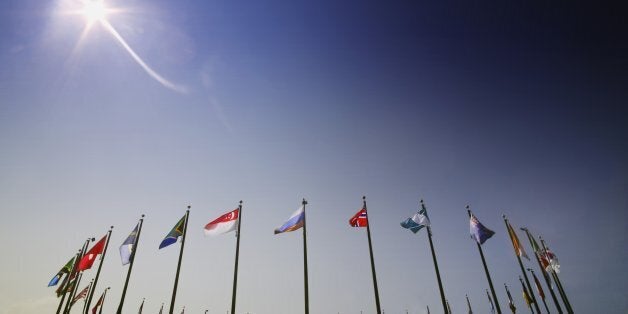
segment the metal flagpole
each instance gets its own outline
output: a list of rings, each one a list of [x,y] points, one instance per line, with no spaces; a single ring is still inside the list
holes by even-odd
[[[566,309],[568,313],[574,313],[573,309],[569,301],[562,285],[558,277],[558,276],[553,267],[550,267],[550,272],[556,284],[562,299],[565,304]],[[543,248],[543,252],[547,252],[547,248],[545,244],[545,241],[539,235],[539,239]],[[550,262],[548,258],[548,263]]]
[[[538,248],[535,249],[535,245],[533,243],[533,237],[530,232],[528,228],[522,227],[520,229],[526,232],[530,245],[532,248],[539,267],[542,273],[549,290],[554,303],[559,313],[562,314],[563,312],[560,306],[557,298],[552,287],[550,278],[548,274],[542,265],[539,256]]]
[[[432,235],[431,226],[427,226],[427,230],[430,247],[432,255],[438,284],[442,303],[444,311],[444,313],[447,313],[447,308],[445,300],[445,296],[440,275],[439,269],[436,257],[432,239]],[[427,216],[427,210],[423,200],[421,198],[420,202],[422,209],[425,210]]]
[[[367,233],[371,264],[373,281],[376,306],[377,314],[381,314],[381,310],[379,296],[377,283],[373,253],[371,240],[370,229],[370,222],[368,218],[368,212],[366,203],[365,198],[365,196],[363,196],[363,209],[365,210],[367,217]]]
[[[93,278],[90,282],[87,295],[89,295],[94,287],[93,286]],[[85,298],[84,301],[84,307],[82,311],[86,313],[87,313],[88,308],[87,307],[87,298]]]
[[[501,310],[499,304],[493,285],[488,268],[485,259],[482,248],[480,244],[477,240],[475,240],[477,247],[479,251],[487,279],[489,284],[489,287],[491,291],[495,304],[496,309],[498,314],[501,314]],[[471,212],[469,208],[469,205],[467,205],[466,208],[468,212],[469,218],[471,218]]]
[[[128,285],[130,277],[134,263],[135,255],[139,242],[142,228],[143,224],[143,220],[146,215],[142,214],[140,219],[137,233],[135,241],[133,245],[132,252],[131,252],[129,268],[127,274],[120,301],[119,305],[117,309],[117,314],[121,314],[124,303]]]
[[[523,265],[521,259],[519,252],[515,252],[518,262],[519,265],[527,286],[527,290],[530,291],[532,290],[531,286]],[[506,219],[506,215],[502,215],[508,232],[511,240],[514,244],[514,239],[512,234],[511,236],[510,231],[515,232],[513,228],[510,225],[507,218]],[[534,294],[529,295],[536,311],[536,313],[541,313],[541,312],[535,297]],[[515,234],[514,234],[515,237],[517,235]],[[521,243],[518,244],[521,245]]]
[[[71,281],[70,278],[74,276],[79,276],[77,275],[78,271],[78,265],[80,261],[86,252],[87,249],[90,241],[95,241],[95,238],[92,237],[87,239],[79,252],[72,269],[68,277],[68,280],[66,284],[66,287],[64,287],[64,298],[68,292],[70,293],[69,298],[65,304],[62,313],[66,313],[67,309],[69,305],[69,301],[73,298],[73,294],[76,286],[76,282],[75,281],[75,286],[70,290],[72,291],[67,291],[67,285],[69,285]],[[57,314],[59,314],[59,308],[57,312]]]
[[[235,257],[234,272],[233,287],[232,294],[231,313],[235,313],[236,304],[237,288],[238,267],[239,257],[239,250],[241,234],[241,230],[242,208],[242,200],[240,200],[238,210],[238,218],[236,236],[236,248]]]
[[[536,313],[534,311],[534,310],[530,304],[535,302],[532,300],[531,299],[531,294],[532,293],[528,292],[528,289],[523,282],[523,281],[520,275],[519,277],[519,280],[522,286],[524,296],[524,298],[527,294],[528,299],[526,300],[525,301],[525,297],[524,300],[531,311],[532,314]],[[536,312],[538,313],[540,314],[540,312]]]
[[[307,226],[306,219],[306,214],[305,207],[308,203],[304,198],[302,202],[303,210],[303,238],[304,260],[304,298],[305,314],[309,314],[309,297],[308,278],[307,255],[306,227]],[[233,310],[232,313],[236,313]]]
[[[473,313],[471,306],[470,301],[468,297],[469,296],[465,294],[466,300],[468,307],[468,313],[471,314]]]
[[[64,313],[69,313],[73,305],[71,303],[75,296],[79,285],[80,285],[80,281],[82,278],[82,276],[83,272],[79,272],[72,288],[70,296],[67,301],[66,306],[64,310]]]
[[[184,227],[182,239],[180,251],[178,263],[175,279],[174,285],[169,312],[171,314],[173,314],[174,308],[179,277],[182,258],[184,247],[186,237],[188,220],[191,206],[188,206],[186,211]]]
[[[111,226],[109,232],[108,230],[107,238],[105,243],[105,247],[102,253],[98,269],[95,277],[93,286],[95,290],[99,277],[102,267],[106,254],[112,231],[113,227],[114,226]],[[87,307],[88,309],[91,304],[91,303],[93,296],[93,291],[92,289],[92,293],[89,294],[89,297],[87,301]],[[85,311],[85,314],[87,314],[87,311]]]
[[[494,314],[495,312],[495,310],[493,302],[489,293],[488,289],[486,289],[487,298],[488,298],[490,306],[491,306],[491,313]]]
[[[60,313],[64,303],[64,301],[66,297],[67,291],[66,287],[70,282],[70,277],[73,273],[75,265],[77,265],[81,252],[82,249],[79,249],[75,256],[75,260],[73,264],[72,268],[70,272],[66,274],[66,276],[58,288],[59,288],[62,293],[62,297],[60,301],[57,309],[56,314]]]
[[[100,314],[102,314],[103,309],[105,300],[106,298],[107,292],[110,288],[111,287],[107,287],[104,292],[103,299],[103,301],[100,306],[99,313]]]

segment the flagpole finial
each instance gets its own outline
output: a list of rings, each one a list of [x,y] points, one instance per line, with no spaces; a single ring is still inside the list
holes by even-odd
[[[113,226],[114,225],[110,226],[110,230],[111,230],[115,227]]]
[[[520,227],[520,230],[525,231],[527,232],[528,230],[528,228],[526,227]]]
[[[307,200],[304,198],[302,200],[302,205],[304,205],[308,204]]]
[[[505,219],[507,219],[505,214],[502,214],[503,219],[507,220]]]
[[[91,240],[91,242],[95,241],[95,237],[90,237],[92,238],[88,238],[88,240]]]
[[[241,200],[240,199],[239,204],[242,205],[243,201]]]
[[[145,214],[142,214],[141,216],[142,220],[145,216]]]
[[[420,199],[420,203],[423,204],[424,202],[424,200],[422,199]]]
[[[190,210],[191,206],[192,205],[188,205],[187,208],[188,212]]]

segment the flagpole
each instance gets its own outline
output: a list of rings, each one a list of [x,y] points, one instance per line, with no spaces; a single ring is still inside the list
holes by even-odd
[[[524,296],[527,295],[529,299],[530,297],[531,299],[531,294],[528,289],[523,282],[523,281],[520,275],[519,278],[519,280],[522,286],[524,294]],[[535,313],[533,308],[531,307],[529,303],[533,303],[536,301],[530,300],[525,300],[523,301],[527,303],[527,305],[531,311],[532,314],[534,314]],[[538,313],[540,314],[540,311],[536,313]]]
[[[519,265],[527,286],[527,290],[532,291],[532,289],[520,256],[520,252],[515,252],[518,262]],[[513,235],[509,233],[512,229],[512,233],[516,236],[514,229],[510,226],[505,214],[503,215],[502,216],[504,221],[508,232],[512,242],[513,240],[514,242]],[[535,297],[534,294],[530,294],[530,298],[532,299],[532,302],[537,313],[541,313],[541,312]],[[521,245],[520,242],[519,245]]]
[[[439,269],[433,244],[432,237],[431,224],[425,227],[427,227],[428,238],[432,255],[433,260],[438,284],[442,303],[444,311],[444,313],[447,313],[447,308],[445,300],[445,296],[440,275]],[[423,200],[421,198],[420,202],[422,209],[425,210],[427,216],[427,210]]]
[[[113,227],[115,226],[111,226],[107,234],[106,242],[105,243],[105,247],[102,253],[99,265],[94,281],[93,287],[95,288],[97,284],[102,267],[106,254],[112,231]],[[91,303],[93,296],[93,290],[89,295],[89,297],[87,301],[87,307],[88,309],[91,304]],[[87,311],[85,311],[85,314],[87,314]]]
[[[561,282],[560,281],[557,274],[552,266],[551,268],[550,266],[550,272],[558,288],[564,303],[565,303],[565,306],[568,313],[574,313],[573,309],[568,299]],[[543,248],[544,252],[547,252],[547,248],[545,244],[545,241],[539,235],[539,239]],[[548,263],[550,262],[548,259]]]
[[[543,302],[545,308],[548,314],[549,313],[550,313],[549,309],[545,300],[545,299],[540,293],[539,287],[537,287],[537,293],[539,293],[539,296]],[[534,270],[530,268],[525,269],[532,273],[533,278],[535,281],[535,286],[540,283],[534,272]]]
[[[306,221],[306,214],[305,207],[308,203],[304,198],[302,202],[303,210],[303,237],[304,259],[304,304],[305,314],[309,314],[309,295],[308,278],[307,255],[306,229],[307,224]],[[232,313],[236,313],[233,310]]]
[[[522,227],[520,229],[526,232],[529,242],[535,254],[534,254],[544,279],[552,297],[554,303],[559,313],[562,314],[563,312],[560,306],[557,298],[553,290],[551,283],[550,278],[546,271],[543,267],[538,254],[538,247],[536,250],[533,244],[533,238],[528,228]],[[549,314],[549,309],[548,312]]]
[[[486,289],[486,293],[489,301],[489,303],[491,307],[491,313],[493,314],[495,313],[495,309],[493,303],[493,302],[489,293],[488,289]]]
[[[145,216],[143,213],[139,221],[139,225],[137,234],[133,248],[132,252],[131,252],[129,268],[127,274],[120,302],[116,313],[121,314],[124,303],[125,298],[130,277],[131,273],[134,263],[135,254],[137,250],[139,244],[140,236],[143,224],[143,220]]]
[[[67,285],[69,285],[72,277],[78,272],[77,269],[81,258],[82,258],[86,251],[90,241],[95,241],[95,238],[92,237],[87,239],[80,250],[78,252],[73,266],[71,271],[68,275],[68,280],[64,287],[63,288],[64,292],[63,297],[64,299],[68,293],[67,289]],[[64,307],[62,313],[65,313],[69,302],[66,302]],[[56,313],[57,314],[59,314],[61,309],[61,302]],[[63,298],[62,300],[63,303]]]
[[[509,307],[511,310],[512,314],[515,314],[516,312],[516,308],[514,305],[514,301],[512,300],[512,296],[505,282],[504,285],[509,301]]]
[[[89,295],[91,292],[93,288],[93,278],[90,282],[87,295]],[[87,298],[85,298],[84,301],[84,305],[83,312],[87,313],[88,309],[87,304]]]
[[[74,268],[77,263],[77,261],[80,257],[80,255],[81,249],[80,248],[76,254],[75,253],[75,258],[71,271],[67,274],[65,279],[61,282],[60,287],[58,287],[63,293],[62,292],[62,297],[60,301],[57,309],[56,314],[60,314],[67,293],[66,288],[65,290],[67,284],[69,284],[70,280],[71,279],[69,279],[72,274],[74,270]]]
[[[242,200],[240,200],[238,210],[238,224],[236,234],[236,248],[235,257],[234,272],[233,287],[232,294],[231,313],[235,313],[236,304],[237,288],[238,267],[239,259],[239,251],[241,232],[242,206]]]
[[[75,281],[73,288],[72,286],[72,291],[70,295],[70,298],[68,298],[65,309],[64,308],[64,313],[69,313],[71,309],[72,305],[71,301],[74,299],[76,292],[80,283],[80,281],[82,278],[83,273],[82,271],[78,273],[77,278]]]
[[[485,259],[482,248],[478,241],[476,240],[475,240],[477,247],[479,251],[485,272],[489,285],[490,290],[494,300],[496,309],[498,314],[501,314],[501,310],[499,304],[493,285],[487,265]],[[471,218],[471,213],[469,205],[467,205],[466,208],[468,212],[469,218]]]
[[[370,256],[370,260],[371,264],[373,281],[376,306],[377,314],[381,314],[381,310],[377,282],[373,253],[371,240],[370,227],[370,222],[368,219],[368,212],[366,203],[365,198],[365,196],[363,196],[363,207],[367,215],[367,233],[368,241]]]
[[[99,310],[99,314],[102,314],[103,309],[105,300],[106,299],[107,291],[111,288],[109,287],[105,289],[103,297],[103,302],[102,302]]]
[[[471,306],[470,301],[467,294],[465,294],[466,299],[468,307],[468,313],[471,314],[473,313]]]
[[[173,314],[174,308],[179,277],[182,258],[184,247],[187,231],[187,227],[190,210],[191,206],[188,206],[186,211],[184,227],[182,239],[180,251],[178,263],[175,279],[173,291],[171,301],[169,312],[171,314]]]

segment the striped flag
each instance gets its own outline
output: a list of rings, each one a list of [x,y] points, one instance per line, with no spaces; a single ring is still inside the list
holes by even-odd
[[[83,289],[80,293],[75,296],[71,303],[72,305],[76,303],[77,301],[86,297],[88,293],[91,286],[91,283]]]

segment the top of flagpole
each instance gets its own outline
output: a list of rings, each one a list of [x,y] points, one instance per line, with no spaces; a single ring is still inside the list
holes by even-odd
[[[471,206],[467,205],[465,207],[467,210],[469,217],[471,217],[471,212],[470,207]]]
[[[303,197],[302,204],[303,205],[307,205],[308,203],[306,199],[304,198]]]

